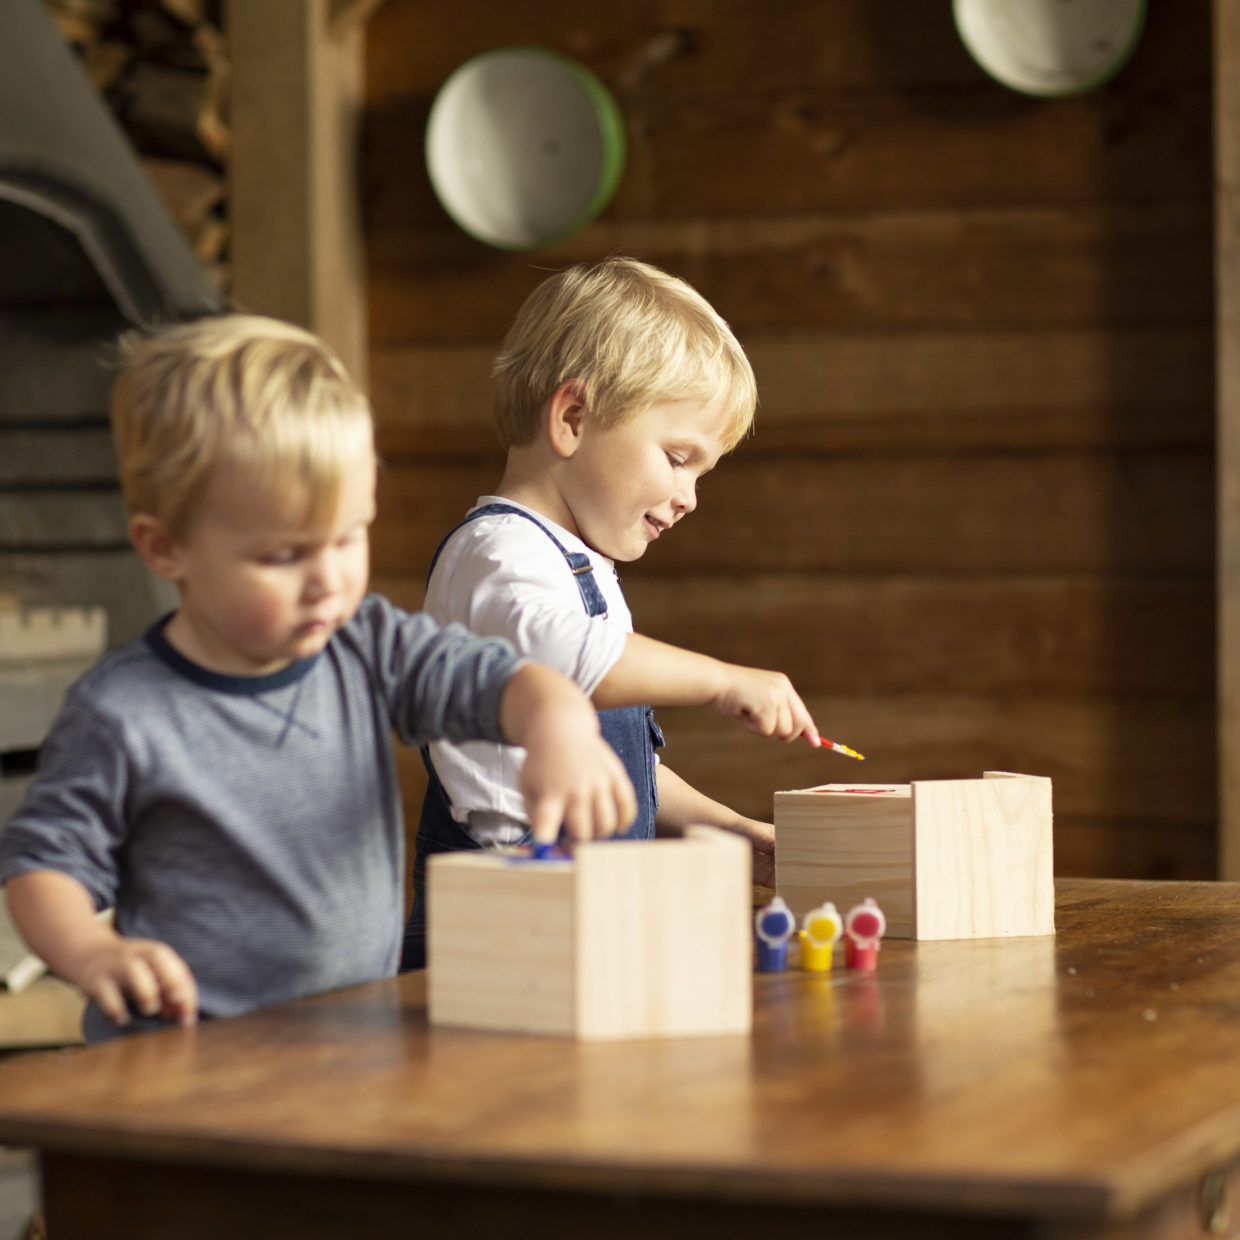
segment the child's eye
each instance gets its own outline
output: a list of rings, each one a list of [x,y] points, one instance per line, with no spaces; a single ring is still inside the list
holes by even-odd
[[[670,464],[675,468],[680,468],[684,466],[685,462],[683,458],[674,453],[668,453],[665,454]]]
[[[370,521],[360,523],[346,531],[338,540],[337,545],[344,547],[355,546],[368,540]]]
[[[262,554],[258,558],[259,562],[265,566],[274,566],[289,565],[297,562],[300,554],[297,548],[286,548]]]

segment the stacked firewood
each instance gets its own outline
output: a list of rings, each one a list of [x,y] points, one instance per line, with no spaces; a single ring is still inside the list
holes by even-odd
[[[139,154],[145,168],[214,286],[227,294],[228,225],[226,188],[230,136],[228,104],[229,64],[222,24],[222,0],[46,0],[59,29],[81,58],[85,68]]]

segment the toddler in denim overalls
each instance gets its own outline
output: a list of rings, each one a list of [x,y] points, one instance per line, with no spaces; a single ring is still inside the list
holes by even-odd
[[[752,369],[729,327],[694,289],[673,276],[635,260],[612,258],[591,266],[575,266],[544,281],[524,303],[496,361],[496,424],[508,455],[505,472],[493,495],[483,497],[440,545],[431,566],[425,609],[441,623],[460,621],[481,635],[507,637],[524,654],[569,675],[595,702],[603,734],[623,761],[639,798],[638,818],[623,838],[646,838],[701,823],[740,833],[754,842],[756,877],[769,882],[775,841],[772,825],[737,813],[695,789],[654,756],[663,739],[652,713],[655,706],[707,705],[738,720],[757,735],[819,743],[813,719],[785,675],[733,665],[635,634],[613,563],[634,561],[696,506],[696,482],[749,431],[757,401]],[[422,752],[430,775],[415,845],[413,910],[406,928],[402,968],[426,963],[426,860],[436,852],[526,843],[519,788],[521,752],[483,742],[437,743]]]

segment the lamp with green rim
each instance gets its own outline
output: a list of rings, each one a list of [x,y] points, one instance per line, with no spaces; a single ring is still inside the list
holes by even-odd
[[[619,182],[625,159],[624,122],[614,99],[598,78],[578,62],[553,50],[533,45],[494,48],[469,59],[452,72],[435,96],[428,120],[425,149],[429,177],[440,203],[458,225],[477,240],[505,250],[528,250],[546,246],[582,228],[608,204]]]
[[[1140,38],[1145,21],[1146,0],[953,0],[953,14],[959,37],[978,65],[1000,84],[1022,93],[1045,98],[1081,94],[1097,87],[1113,77],[1128,60]]]

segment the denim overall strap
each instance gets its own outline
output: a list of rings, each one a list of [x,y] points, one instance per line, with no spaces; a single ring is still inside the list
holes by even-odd
[[[582,552],[569,552],[549,528],[523,509],[503,503],[490,503],[474,509],[443,538],[433,554],[427,576],[428,583],[440,556],[446,545],[456,532],[474,520],[487,516],[504,514],[519,516],[531,522],[548,537],[565,558],[573,574],[587,614],[592,617],[605,615],[607,610],[606,603],[595,579],[589,557]]]
[[[429,777],[415,843],[412,873],[413,905],[405,930],[401,964],[402,971],[426,966],[426,859],[433,854],[481,847],[452,815],[450,800],[436,773],[426,746],[420,752]],[[600,732],[621,759],[638,796],[638,815],[628,830],[615,838],[636,839],[653,838],[657,797],[654,750],[665,743],[651,707],[635,706],[598,711]],[[506,514],[521,516],[539,528],[561,552],[571,570],[587,614],[592,617],[606,615],[607,608],[587,554],[568,551],[544,524],[520,508],[498,502],[474,509],[443,538],[432,558],[427,582],[448,540],[466,524],[484,516]]]

